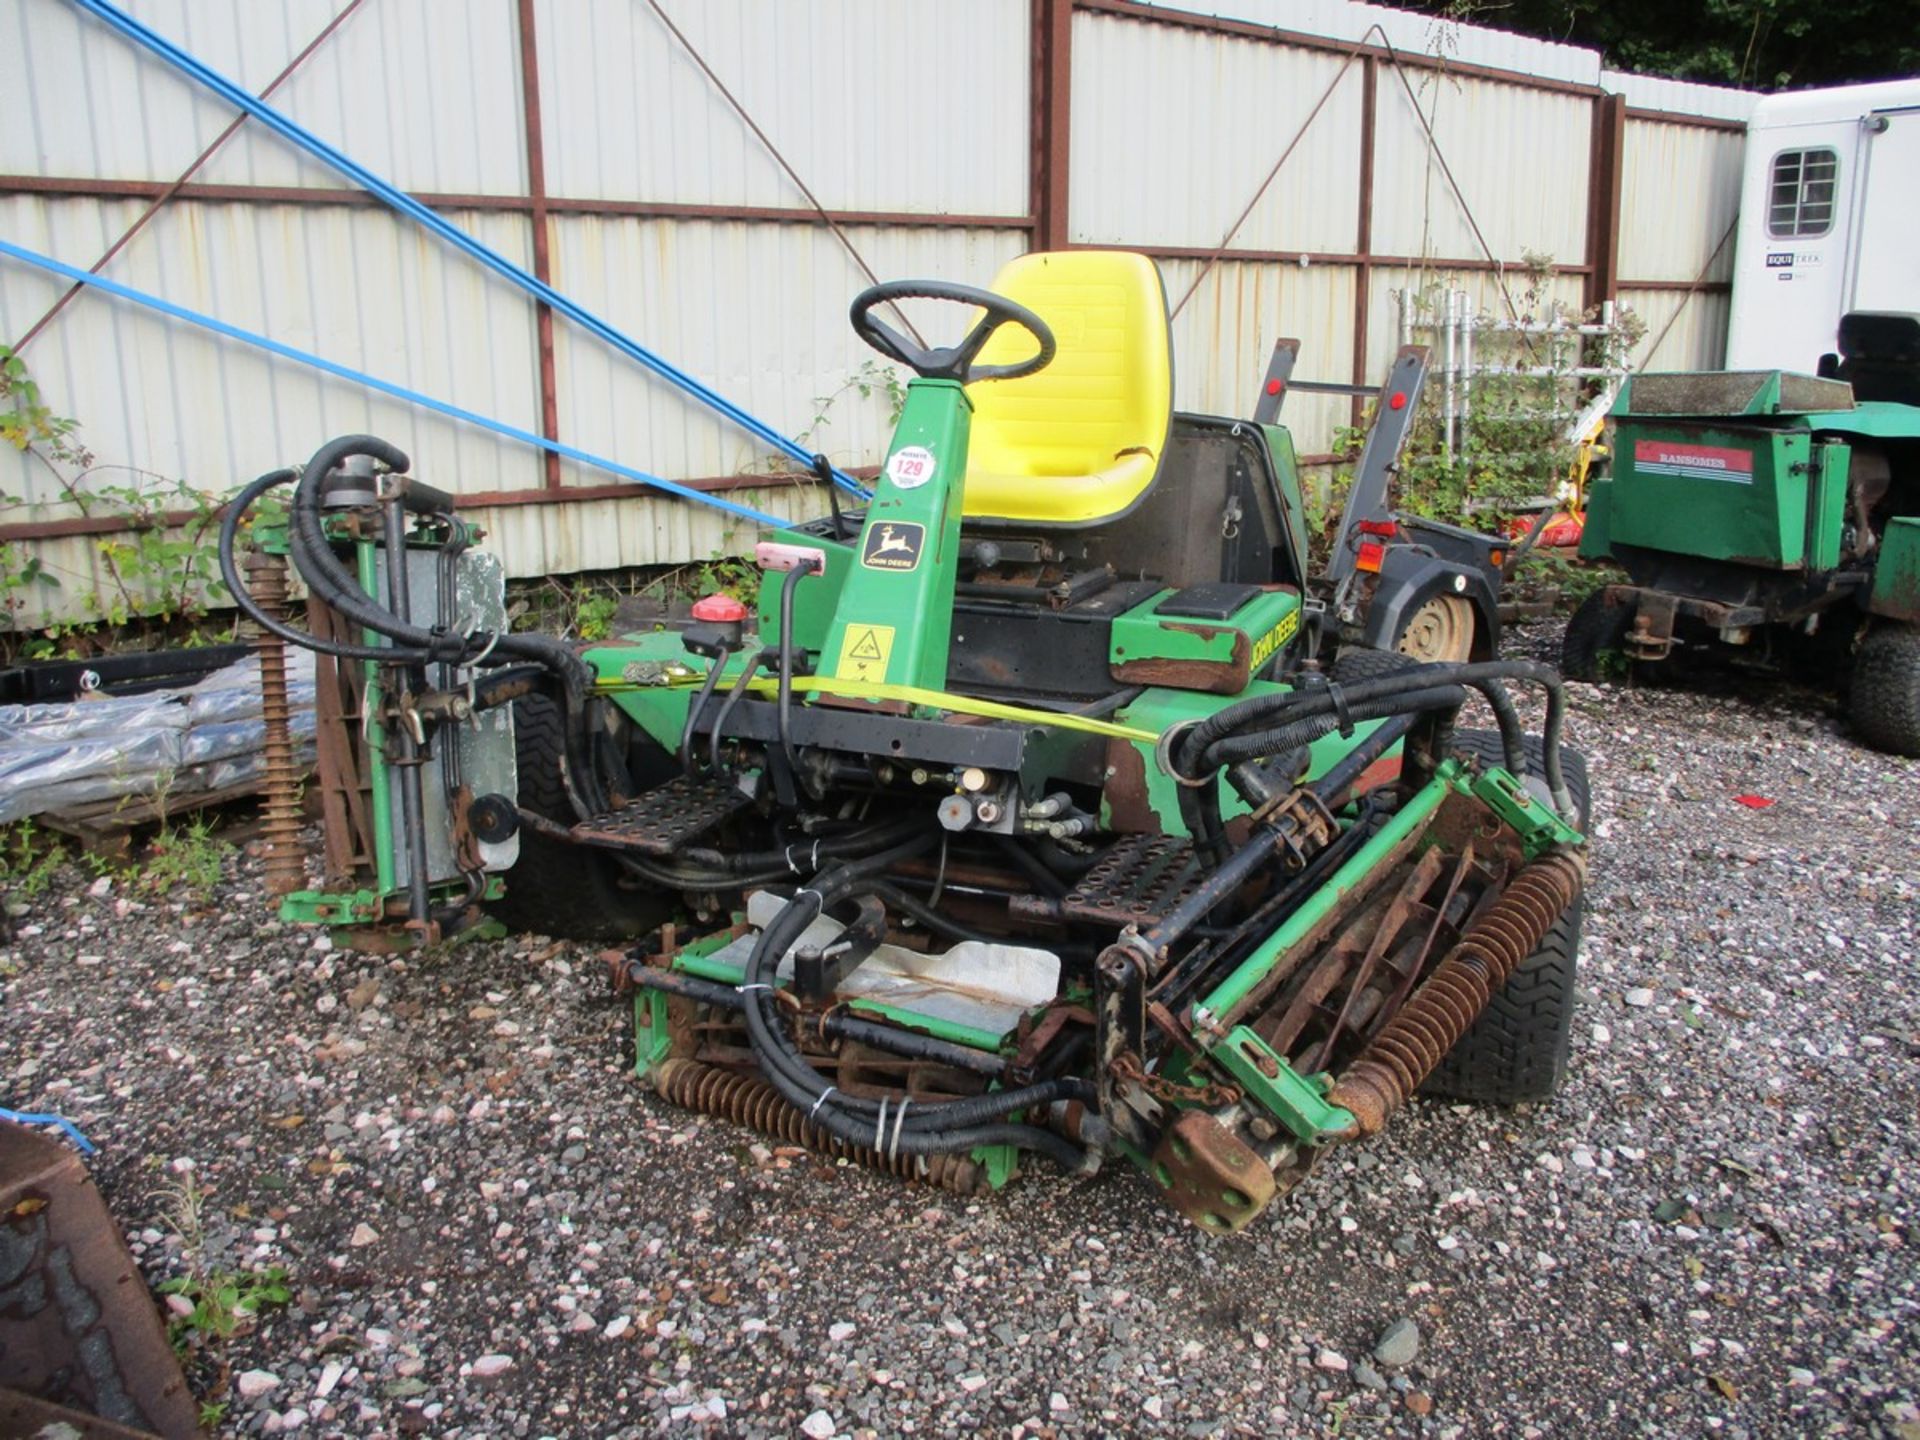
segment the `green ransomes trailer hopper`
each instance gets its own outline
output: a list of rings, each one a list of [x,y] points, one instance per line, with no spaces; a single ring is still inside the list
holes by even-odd
[[[1848,676],[1852,725],[1865,742],[1900,754],[1920,755],[1920,362],[1920,315],[1854,313],[1841,323],[1841,351],[1820,378],[1774,372],[1647,374],[1629,380],[1616,403],[1612,474],[1592,487],[1581,555],[1615,560],[1632,579],[1591,595],[1569,623],[1562,657],[1565,674],[1583,680],[1667,660],[1678,650],[1720,648],[1775,664],[1815,668]]]
[[[765,535],[755,603],[706,596],[688,620],[577,651],[543,638],[488,632],[490,572],[439,493],[406,475],[408,457],[370,436],[332,442],[298,478],[286,538],[332,641],[321,691],[358,672],[367,690],[321,758],[376,783],[379,829],[359,848],[392,850],[364,889],[293,897],[291,914],[435,937],[491,905],[514,924],[567,936],[626,936],[614,976],[633,1001],[638,1071],[663,1097],[880,1170],[970,1193],[1003,1184],[1036,1152],[1081,1175],[1122,1156],[1196,1224],[1234,1232],[1303,1176],[1326,1147],[1371,1135],[1420,1088],[1496,1103],[1545,1097],[1565,1068],[1585,865],[1583,768],[1561,745],[1558,674],[1533,662],[1421,665],[1396,657],[1341,685],[1312,663],[1299,489],[1285,430],[1249,420],[1173,413],[1167,312],[1157,270],[1136,254],[1026,255],[985,291],[925,282],[877,286],[854,302],[855,330],[916,373],[870,504]],[[913,296],[961,302],[976,318],[963,341],[940,350],[911,343],[878,313]],[[1545,734],[1525,736],[1504,684],[1545,691]],[[1497,730],[1455,727],[1473,694],[1488,697]],[[286,475],[255,482],[238,513]],[[505,748],[489,717],[512,715]]]

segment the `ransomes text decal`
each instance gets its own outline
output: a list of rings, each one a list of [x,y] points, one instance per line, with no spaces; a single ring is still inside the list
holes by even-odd
[[[1300,612],[1296,610],[1290,612],[1272,629],[1254,643],[1251,656],[1251,668],[1257,670],[1276,654],[1282,646],[1294,636],[1298,629],[1300,621]]]
[[[1641,439],[1635,442],[1634,461],[1636,469],[1642,473],[1747,484],[1753,481],[1753,457],[1751,452],[1733,448],[1709,446],[1674,441]]]

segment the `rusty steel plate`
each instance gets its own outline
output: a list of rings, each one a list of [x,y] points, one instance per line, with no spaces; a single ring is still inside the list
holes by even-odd
[[[1191,894],[1204,876],[1187,840],[1151,834],[1134,834],[1118,840],[1059,903],[1058,919],[1119,927],[1131,924],[1146,928]],[[1022,897],[1014,898],[1013,913],[1023,912]]]
[[[78,1411],[119,1427],[173,1438],[198,1436],[197,1412],[152,1300],[113,1218],[79,1159],[58,1143],[12,1123],[0,1122],[0,1391]],[[28,1413],[22,1401],[7,1396],[16,1412]],[[101,1428],[92,1433],[117,1436],[125,1430]]]

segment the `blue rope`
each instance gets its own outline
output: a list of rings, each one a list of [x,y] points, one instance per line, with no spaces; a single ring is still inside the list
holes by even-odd
[[[21,1112],[0,1106],[0,1119],[24,1125],[49,1125],[61,1129],[85,1155],[96,1154],[96,1148],[72,1122],[56,1114],[32,1112]]]
[[[74,281],[286,359],[292,360],[420,407],[627,478],[675,496],[778,529],[788,528],[792,522],[661,478],[521,428],[491,418],[323,358],[70,265],[0,239],[0,254]]]
[[[75,4],[193,78],[288,141],[311,154],[388,205],[619,350],[786,455],[810,467],[814,457],[802,447],[737,406],[688,373],[634,341],[524,269],[516,265],[227,78],[105,0],[74,0]],[[835,482],[859,498],[869,498],[866,489],[837,469],[831,471]]]

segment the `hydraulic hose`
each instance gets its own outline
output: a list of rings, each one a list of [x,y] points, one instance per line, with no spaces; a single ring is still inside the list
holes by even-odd
[[[560,777],[571,806],[583,818],[609,808],[587,747],[589,688],[593,678],[590,668],[562,643],[547,636],[500,634],[451,637],[403,621],[366,595],[337,558],[324,531],[320,505],[325,478],[350,457],[367,456],[398,473],[411,466],[407,454],[384,440],[368,435],[349,435],[328,442],[313,456],[296,486],[290,518],[290,541],[296,565],[312,590],[350,620],[443,663],[474,664],[483,656],[518,657],[543,664],[559,678],[568,722],[565,754]]]
[[[793,635],[795,593],[800,580],[813,573],[818,562],[810,557],[793,565],[786,573],[780,589],[778,627],[777,723],[778,741],[790,772],[797,772],[797,760],[791,736],[791,684],[794,668]]]
[[[732,653],[729,647],[721,645],[711,661],[707,674],[697,694],[690,704],[681,734],[678,754],[684,773],[691,777],[697,773],[697,764],[692,745],[696,723],[717,688],[727,661]]]
[[[663,888],[700,891],[731,891],[792,881],[796,875],[809,875],[819,868],[819,862],[863,857],[878,849],[898,844],[909,835],[925,833],[924,821],[909,816],[896,823],[812,843],[791,845],[782,850],[747,852],[729,856],[703,849],[683,851],[681,866],[662,864],[643,858],[622,847],[613,850],[614,858],[642,878]],[[517,807],[520,820],[524,827],[560,843],[592,846],[563,825],[524,807]]]
[[[330,641],[288,625],[261,609],[254,601],[239,572],[235,555],[238,528],[250,508],[269,490],[298,479],[300,472],[290,467],[269,472],[247,485],[226,507],[218,535],[217,551],[222,578],[238,607],[258,626],[283,640],[340,659],[384,662],[426,658],[424,652],[410,652],[394,648]]]
[[[778,656],[775,647],[762,647],[750,659],[730,690],[715,719],[709,738],[709,756],[711,769],[715,775],[721,774],[721,754],[725,724],[744,697],[753,678],[761,666]]]
[[[794,843],[775,850],[726,853],[708,849],[692,849],[684,852],[684,859],[692,865],[717,871],[779,869],[789,876],[817,872],[822,861],[858,858],[901,843],[925,831],[926,824],[923,816],[907,815],[892,822],[823,839]]]
[[[1173,756],[1176,771],[1190,778],[1212,774],[1218,765],[1284,749],[1278,742],[1268,751],[1212,753],[1214,745],[1261,721],[1272,727],[1259,733],[1264,742],[1293,732],[1280,728],[1289,722],[1329,714],[1347,719],[1372,718],[1394,711],[1373,709],[1374,702],[1398,697],[1404,708],[1447,708],[1442,690],[1463,685],[1485,692],[1490,682],[1513,679],[1538,684],[1546,693],[1544,769],[1555,808],[1570,819],[1577,813],[1565,784],[1559,749],[1565,714],[1565,695],[1559,674],[1539,662],[1515,661],[1429,665],[1343,687],[1330,686],[1255,698],[1230,706],[1199,722],[1184,735]],[[1504,747],[1510,727],[1517,733],[1517,716],[1506,696],[1488,698],[1502,726]],[[1412,700],[1421,691],[1428,692],[1420,701]]]

